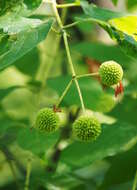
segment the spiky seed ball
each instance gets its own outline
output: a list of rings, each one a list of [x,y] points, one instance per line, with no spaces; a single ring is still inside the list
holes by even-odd
[[[39,130],[44,132],[51,133],[57,130],[59,126],[59,116],[53,111],[54,110],[49,108],[46,108],[42,109],[39,111],[37,116],[35,125],[36,129],[40,129]]]
[[[76,139],[80,141],[86,141],[84,142],[92,141],[96,140],[96,139],[101,133],[101,126],[99,122],[96,118],[89,116],[80,116],[74,123],[72,129],[73,134]]]
[[[114,61],[108,61],[106,62],[105,62],[100,66],[99,71],[100,76],[103,84],[109,86],[116,84],[117,84],[122,80],[123,74],[123,70],[121,66],[117,63]]]

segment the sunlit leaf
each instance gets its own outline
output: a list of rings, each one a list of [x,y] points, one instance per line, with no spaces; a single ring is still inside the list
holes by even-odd
[[[88,4],[87,2],[83,2],[82,0],[81,5],[86,16],[86,17],[82,19],[80,18],[81,22],[83,19],[83,22],[94,22],[98,24],[108,32],[111,38],[117,41],[120,46],[126,53],[127,54],[135,58],[137,57],[137,50],[136,31],[136,16],[122,17],[125,16],[125,13],[114,12],[109,10],[98,7],[92,4]],[[112,20],[116,22],[115,27],[113,22],[113,24],[112,25]],[[125,17],[128,20],[126,21],[125,22]],[[128,21],[131,21],[131,24],[129,24],[130,22]],[[121,19],[119,22],[119,18]],[[128,28],[132,27],[131,28],[131,29]],[[124,22],[123,20],[124,17]]]
[[[137,16],[127,16],[125,17],[117,18],[109,20],[110,25],[116,29],[126,34],[132,36],[137,42]]]

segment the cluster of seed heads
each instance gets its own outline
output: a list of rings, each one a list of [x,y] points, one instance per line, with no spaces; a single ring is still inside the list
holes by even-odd
[[[72,126],[72,133],[75,139],[85,142],[92,141],[96,140],[96,139],[101,133],[101,125],[100,123],[95,117],[87,115],[83,115],[76,119]],[[58,129],[60,125],[60,121],[59,117],[57,113],[54,109],[48,108],[44,108],[39,111],[36,120],[35,127],[41,131],[43,132],[50,133],[54,132]],[[117,63],[113,61],[107,61],[109,62],[105,62],[100,66],[99,71],[100,76],[103,84],[110,86],[116,84],[118,84],[122,79],[123,75],[123,71],[121,66]]]
[[[101,126],[99,122],[96,118],[87,116],[81,116],[75,121],[72,127],[73,134],[76,139],[82,141],[92,141],[94,140],[100,135],[101,131]],[[56,112],[52,111],[54,110],[50,108],[44,108],[39,111],[37,116],[35,126],[38,130],[46,133],[50,133],[54,132],[59,128],[60,122],[59,117]]]

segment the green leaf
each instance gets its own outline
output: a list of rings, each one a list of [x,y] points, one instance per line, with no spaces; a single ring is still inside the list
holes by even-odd
[[[21,15],[24,11],[27,12],[25,11],[29,12],[33,10],[38,7],[39,7],[40,3],[41,5],[42,0],[23,0],[25,1],[19,0],[0,0],[0,15],[2,15],[8,12],[19,12],[17,13]]]
[[[20,86],[11,86],[13,87],[3,88],[5,89],[0,89],[0,101],[1,101],[10,93],[18,88],[22,87]]]
[[[1,125],[0,130],[0,138],[3,137],[3,134],[4,136],[8,128],[10,128],[13,124],[13,120],[8,117],[2,117],[1,115],[0,122]]]
[[[128,10],[129,9],[134,9],[135,8],[136,10],[137,6],[137,0],[134,0],[130,1],[132,0],[127,0],[126,2]]]
[[[45,39],[50,29],[53,22],[53,19],[47,19],[43,21],[39,19],[26,18],[29,16],[33,14],[34,9],[38,8],[40,5],[42,1],[40,0],[23,0],[25,1],[19,0],[1,0],[0,7],[0,15],[2,15],[0,18],[0,70],[8,66],[13,63],[32,49],[40,42]]]
[[[17,138],[17,142],[21,148],[25,149],[23,150],[28,150],[35,154],[40,155],[42,154],[50,148],[54,146],[54,145],[57,141],[59,136],[58,132],[48,135],[42,132],[39,132],[33,128],[31,129],[27,127],[23,127],[25,128],[21,128]]]
[[[84,165],[88,165],[95,161],[100,160],[108,156],[113,155],[114,155],[122,150],[125,145],[134,138],[137,137],[137,131],[136,126],[133,126],[129,124],[116,123],[112,125],[103,125],[102,128],[102,133],[100,137],[94,142],[89,143],[75,142],[74,142],[63,151],[61,157],[61,161],[66,163],[72,166],[73,167],[81,167]]]
[[[115,38],[126,53],[131,55],[136,58],[137,56],[137,21],[137,16],[127,16],[125,17],[114,19],[109,20],[109,23],[111,27],[110,36],[111,34],[113,39],[113,37]]]
[[[34,101],[34,92],[30,91],[30,89],[24,88],[19,88],[13,91],[7,96],[6,96],[2,102],[2,106],[5,111],[6,109],[6,112],[10,117],[18,120],[22,119],[27,118],[30,120],[32,120],[34,116],[36,109],[36,107]]]
[[[137,24],[136,19],[137,21],[137,16],[127,16],[119,18],[111,19],[107,22],[111,25],[108,27],[104,27],[106,30],[110,35],[112,39],[116,39],[119,44],[122,48],[127,54],[132,56],[136,58],[137,56]]]
[[[116,5],[117,5],[118,1],[119,0],[112,0],[113,4]]]
[[[93,4],[87,4],[89,3],[85,1],[81,1],[81,5],[85,14],[89,17],[87,18],[91,18],[96,19],[96,21],[100,22],[101,21],[107,21],[113,18],[121,17],[123,14],[124,13],[115,12],[110,10],[104,9],[98,7]]]
[[[4,109],[3,111],[2,109],[3,112],[1,112],[0,123],[0,145],[10,145],[11,143],[16,141],[17,135],[20,130],[21,126],[25,123],[27,122],[24,120],[16,120],[12,119],[6,115],[4,115]]]
[[[113,157],[110,157],[108,160],[111,165],[109,169],[105,175],[105,177],[101,186],[100,187],[101,190],[105,190],[108,189],[113,186],[118,184],[125,183],[130,180],[134,179],[134,176],[137,169],[136,161],[137,149],[137,144],[128,151],[125,152],[117,155]],[[117,172],[117,176],[116,174]]]
[[[32,9],[36,8],[41,4],[42,0],[24,0],[24,4],[26,4],[28,8],[28,9]]]
[[[122,189],[127,190],[131,189],[132,185],[133,185],[133,181],[128,181],[128,182],[120,184],[115,185],[108,190],[124,190]]]
[[[82,0],[81,5],[86,16],[84,19],[79,18],[81,19],[78,20],[89,22],[90,21],[98,23],[102,28],[108,32],[111,38],[117,41],[120,46],[126,53],[126,54],[130,55],[135,58],[137,57],[137,50],[136,31],[136,16],[132,16],[122,17],[126,14],[120,13],[119,13],[104,9],[97,7],[92,4],[90,6],[87,2],[83,2]],[[122,24],[120,27],[119,23],[123,23]],[[128,19],[129,21],[130,19],[131,23],[130,25]],[[115,24],[112,22],[115,21]],[[121,17],[120,19],[118,18]],[[128,27],[128,31],[127,29]],[[132,36],[131,34],[132,32]]]
[[[84,78],[79,80],[79,83],[80,87],[83,97],[86,108],[88,108],[97,111],[103,112],[107,112],[111,110],[115,105],[115,102],[111,95],[109,95],[103,92],[103,91],[100,84],[95,80],[90,77],[88,78]],[[50,78],[47,82],[47,85],[51,88],[52,88],[60,95],[62,94],[65,88],[70,80],[70,77],[68,76],[60,76],[62,77],[58,77],[51,79]],[[65,97],[61,105],[61,106],[65,106],[76,105],[81,106],[77,90],[75,84],[73,83],[69,91]]]
[[[15,19],[14,17],[9,19],[10,18],[6,16],[6,18],[1,17],[0,20],[0,26],[2,31],[0,35],[0,70],[5,68],[13,63],[32,49],[40,42],[45,39],[50,29],[53,22],[52,18],[43,22],[41,20],[35,19],[29,19],[27,18],[19,17]]]
[[[77,53],[78,53],[84,57],[86,57],[97,60],[97,61],[102,62],[110,60],[114,60],[120,64],[124,66],[127,65],[133,61],[133,60],[124,53],[123,52],[119,46],[115,45],[107,45],[102,43],[96,42],[85,42],[87,41],[83,42],[77,43],[72,46],[72,50]]]
[[[132,96],[127,96],[125,95],[123,100],[120,104],[116,104],[118,105],[108,114],[111,116],[120,119],[118,120],[122,120],[126,122],[131,123],[135,125],[136,125],[137,121],[136,113],[137,101],[136,99],[131,97]],[[137,90],[136,91],[137,93]]]
[[[37,71],[38,68],[40,64],[39,53],[38,48],[35,47],[35,48],[30,51],[22,57],[15,62],[14,64],[19,71],[25,74],[29,75],[33,77],[36,75]]]
[[[136,59],[137,57],[137,42],[133,37],[126,34],[112,27],[105,27],[104,25],[104,28],[109,34],[111,38],[117,41],[119,45],[125,53],[129,56],[131,56]]]
[[[137,16],[125,16],[127,17],[117,18],[109,20],[110,25],[116,29],[130,36],[132,36],[137,42]]]
[[[84,182],[82,180],[78,179],[79,178],[72,175],[74,174],[67,174],[63,172],[62,176],[61,174],[60,176],[59,174],[52,178],[50,181],[55,186],[62,188],[71,189],[77,189],[81,190],[85,189],[86,184],[84,184]],[[91,187],[92,187],[91,183],[90,186]]]
[[[22,4],[21,0],[1,0],[0,3],[0,15],[5,14],[3,13],[13,11],[17,10],[17,6],[19,8]]]

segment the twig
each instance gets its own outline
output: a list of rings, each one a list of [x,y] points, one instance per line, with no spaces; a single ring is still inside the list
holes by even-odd
[[[54,0],[52,0],[52,6],[54,13],[55,16],[58,24],[63,33],[64,44],[65,46],[67,56],[69,65],[70,65],[71,72],[72,74],[72,78],[74,78],[74,80],[79,96],[81,104],[82,110],[85,111],[85,108],[83,99],[79,84],[77,80],[76,75],[72,61],[72,60],[69,47],[68,42],[67,34],[65,30],[63,28],[63,24],[62,22],[56,6],[56,1]]]
[[[75,7],[79,7],[80,5],[80,3],[74,2],[76,3],[72,3],[62,4],[57,4],[56,7],[59,8],[66,8]]]
[[[95,76],[99,76],[99,73],[87,73],[89,74],[85,74],[76,76],[77,80],[78,79],[86,77],[90,77],[93,76],[91,77]]]
[[[59,99],[57,105],[56,103],[56,107],[59,107],[60,104],[66,95],[70,88],[72,84],[73,80],[72,78],[66,87],[64,91]]]
[[[16,184],[18,190],[19,188],[20,190],[20,185],[18,180],[14,166],[13,160],[10,158],[9,154],[7,154],[7,152],[10,153],[8,152],[6,147],[1,147],[0,146],[1,150],[5,156],[8,164],[9,164],[10,169]]]
[[[26,172],[26,177],[24,190],[29,190],[30,177],[31,171],[31,160],[28,160]]]
[[[7,160],[14,161],[15,164],[17,168],[22,175],[23,176],[25,176],[25,172],[26,174],[24,167],[22,165],[15,157],[12,153],[6,146],[2,145],[1,147],[0,145],[0,150],[2,151],[5,156]]]
[[[133,184],[132,190],[136,190],[137,186],[137,170],[136,172]]]

